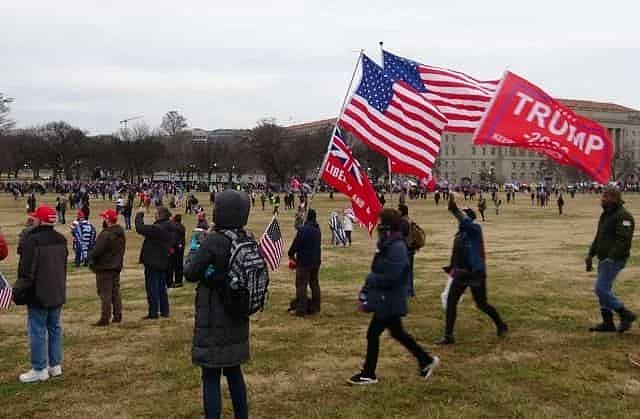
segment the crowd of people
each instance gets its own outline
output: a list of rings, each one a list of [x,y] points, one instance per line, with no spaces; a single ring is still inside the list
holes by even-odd
[[[257,196],[255,191],[211,191],[212,222],[210,226],[203,207],[196,207],[197,224],[188,243],[181,215],[163,205],[167,193],[193,210],[198,202],[188,202],[195,196],[186,191],[152,186],[146,190],[120,189],[111,196],[117,205],[100,213],[102,228],[100,232],[89,222],[91,188],[78,187],[78,199],[67,200],[61,191],[55,208],[31,202],[28,214],[29,225],[21,233],[18,244],[19,266],[13,290],[14,303],[27,306],[31,369],[18,378],[25,383],[43,381],[62,375],[62,341],[61,312],[66,300],[66,288],[68,251],[66,238],[53,228],[58,223],[65,223],[66,202],[78,212],[71,226],[76,267],[88,266],[95,274],[96,290],[101,302],[100,316],[94,326],[103,327],[123,321],[123,304],[119,286],[126,245],[125,227],[130,227],[131,208],[136,206],[134,228],[143,239],[139,259],[143,267],[148,311],[143,320],[150,321],[171,316],[168,288],[182,286],[183,278],[197,284],[192,360],[202,371],[203,401],[206,417],[219,418],[221,413],[220,377],[226,376],[236,418],[248,418],[247,390],[241,367],[249,358],[249,316],[235,316],[228,306],[236,303],[226,281],[233,262],[230,232],[252,242],[244,229]],[[409,300],[414,294],[414,256],[425,244],[425,231],[410,217],[407,199],[419,199],[421,194],[406,194],[396,209],[385,207],[378,217],[376,248],[369,272],[359,293],[359,310],[372,315],[366,336],[367,348],[362,370],[347,380],[352,385],[376,384],[380,335],[386,330],[416,358],[420,378],[429,379],[441,362],[426,350],[404,328],[402,320],[409,312]],[[445,323],[440,345],[453,345],[458,302],[468,287],[478,308],[494,322],[497,336],[505,337],[510,329],[495,307],[488,302],[485,246],[482,228],[473,208],[459,208],[455,193],[447,189],[433,193],[436,204],[444,197],[448,210],[458,223],[449,264],[444,269],[450,280],[444,295]],[[586,271],[592,271],[594,256],[599,260],[595,290],[599,302],[603,322],[589,329],[594,332],[627,332],[637,317],[612,293],[615,280],[629,258],[635,224],[633,217],[624,207],[620,190],[608,187],[602,194],[602,213],[595,238],[585,259]],[[289,268],[295,271],[295,296],[290,307],[292,314],[302,317],[321,313],[320,269],[322,236],[317,215],[306,196],[301,195],[295,221],[296,235],[288,251]],[[351,245],[351,232],[356,221],[348,210],[341,215],[334,211],[330,218],[333,245]],[[276,215],[279,207],[279,195],[262,192],[259,197],[264,211],[265,202],[271,202]],[[477,197],[481,219],[485,220],[486,200],[481,192]],[[8,250],[4,238],[0,233],[0,260],[6,257]],[[288,193],[285,208],[294,209]],[[614,313],[619,314],[620,324],[616,328]],[[154,220],[149,224],[144,218],[151,213]],[[125,229],[119,224],[119,215],[124,217]],[[493,201],[501,201],[495,193]]]

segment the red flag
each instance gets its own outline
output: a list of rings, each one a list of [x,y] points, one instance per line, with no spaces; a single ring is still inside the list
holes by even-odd
[[[375,191],[367,176],[363,173],[359,164],[352,154],[351,150],[340,137],[339,133],[337,130],[331,141],[325,164],[322,173],[322,178],[326,183],[347,196],[351,199],[353,211],[357,219],[364,224],[371,234],[377,223],[377,217],[381,207]]]
[[[293,177],[292,177],[290,181],[290,187],[295,190],[300,190],[302,186],[300,182],[297,178]]]
[[[475,145],[493,145],[525,148],[542,153],[561,164],[576,167],[601,184],[605,184],[610,180],[613,146],[605,128],[593,121],[575,114],[574,112],[553,99],[541,89],[513,73],[506,72],[495,96],[472,140]]]

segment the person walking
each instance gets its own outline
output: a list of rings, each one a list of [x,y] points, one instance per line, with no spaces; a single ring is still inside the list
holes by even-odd
[[[43,381],[62,375],[63,341],[63,334],[60,322],[62,306],[65,302],[66,293],[67,259],[68,255],[67,242],[64,236],[55,231],[56,213],[54,209],[46,205],[42,205],[29,215],[33,226],[21,239],[17,280],[13,289],[13,300],[16,305],[27,305],[28,329],[31,358],[31,370],[19,376],[19,380],[24,383]]]
[[[414,263],[415,253],[419,250],[418,243],[414,243],[416,237],[412,237],[412,225],[413,221],[409,217],[408,206],[404,204],[399,204],[398,208],[401,218],[401,222],[400,231],[407,244],[407,253],[409,261],[409,297],[415,297],[414,276]]]
[[[266,196],[266,193],[264,192],[262,192],[260,196],[260,200],[262,209],[262,211],[265,211]]]
[[[27,199],[27,213],[31,213],[35,212],[36,208],[36,198],[34,193],[32,192]]]
[[[445,334],[437,343],[442,345],[455,344],[454,333],[454,327],[457,315],[457,304],[468,286],[471,290],[472,296],[478,308],[486,314],[494,321],[498,337],[504,337],[508,332],[508,327],[494,307],[488,303],[487,295],[485,250],[482,229],[480,225],[475,222],[476,216],[474,211],[469,208],[460,210],[456,204],[454,194],[450,194],[448,209],[459,222],[459,228],[454,240],[450,265],[444,269],[453,279],[447,296]]]
[[[484,222],[486,221],[485,214],[487,208],[487,204],[486,200],[482,194],[481,193],[478,202],[478,209],[481,215],[482,221]]]
[[[201,368],[202,374],[204,411],[206,419],[217,419],[221,417],[222,407],[220,379],[222,375],[226,376],[236,419],[244,419],[249,418],[246,386],[242,372],[241,365],[249,360],[249,318],[230,317],[223,304],[222,293],[226,285],[224,278],[229,269],[229,262],[231,255],[231,242],[224,234],[224,230],[232,230],[237,234],[247,235],[243,228],[248,222],[249,208],[249,197],[243,192],[228,190],[218,194],[215,203],[215,219],[213,232],[209,234],[185,267],[185,277],[187,281],[197,282],[195,305],[195,320],[192,353],[192,362]]]
[[[66,224],[66,220],[65,215],[66,215],[67,203],[63,193],[56,198],[56,210],[58,222],[62,224]]]
[[[377,249],[371,267],[371,272],[367,275],[360,299],[362,311],[373,313],[367,333],[367,350],[364,365],[361,371],[350,378],[347,382],[353,385],[361,385],[374,384],[378,382],[376,372],[379,353],[379,336],[388,329],[392,337],[403,345],[417,359],[419,368],[419,375],[425,379],[430,377],[440,362],[438,357],[432,356],[421,347],[403,328],[402,318],[408,314],[409,267],[409,261],[406,242],[401,231],[402,221],[400,213],[393,209],[384,209],[379,216]]]
[[[299,228],[288,252],[289,259],[293,262],[296,270],[296,307],[295,314],[300,317],[304,317],[307,314],[314,314],[320,312],[321,306],[321,292],[319,284],[319,270],[321,263],[321,232],[316,219],[316,211],[309,207],[306,222]],[[311,288],[311,299],[309,306],[308,301],[307,287]]]
[[[5,238],[1,231],[0,232],[0,262],[8,257],[8,246]]]
[[[168,277],[169,288],[179,288],[183,286],[183,272],[184,256],[186,237],[186,231],[185,227],[182,223],[182,217],[180,214],[176,214],[172,219],[175,237],[175,243],[170,259],[169,279]]]
[[[135,222],[136,232],[144,237],[140,257],[140,263],[144,265],[145,287],[148,304],[148,314],[142,320],[158,319],[158,314],[165,318],[169,318],[169,303],[167,291],[167,282],[170,250],[174,241],[174,228],[170,220],[171,214],[166,207],[157,207],[155,211],[155,222],[151,224],[144,224],[145,209],[141,206],[136,213]]]
[[[119,324],[122,320],[122,306],[120,290],[120,276],[123,266],[123,262],[126,245],[125,233],[123,228],[117,223],[119,217],[114,209],[108,209],[99,214],[103,221],[103,229],[97,237],[95,246],[89,253],[89,267],[96,275],[96,289],[101,301],[101,317],[93,326],[108,326],[111,321]]]
[[[592,259],[597,256],[599,261],[597,271],[597,279],[595,285],[595,292],[599,300],[602,319],[602,323],[589,329],[593,332],[615,332],[616,328],[613,318],[613,312],[617,312],[620,317],[620,324],[617,330],[621,333],[628,331],[637,317],[634,313],[625,308],[624,304],[613,294],[613,287],[619,273],[623,270],[630,255],[635,225],[634,217],[625,208],[620,191],[615,188],[607,188],[602,195],[601,204],[603,210],[598,223],[596,236],[585,259],[587,272],[591,272],[593,268]]]
[[[565,202],[562,193],[560,193],[557,199],[557,202],[559,214],[561,217],[563,214],[563,208],[565,204]]]

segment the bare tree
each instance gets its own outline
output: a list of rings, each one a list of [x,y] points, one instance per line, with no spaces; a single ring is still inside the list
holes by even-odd
[[[168,136],[174,137],[188,126],[186,118],[176,110],[173,110],[168,112],[163,116],[161,124],[161,128]]]
[[[10,107],[9,105],[13,102],[13,98],[8,97],[4,95],[4,94],[0,92],[0,134],[7,131],[11,129],[15,126],[15,121],[8,116],[10,112]]]
[[[145,140],[151,136],[151,129],[147,124],[143,122],[139,122],[134,125],[130,130],[129,135],[129,140],[137,142]]]

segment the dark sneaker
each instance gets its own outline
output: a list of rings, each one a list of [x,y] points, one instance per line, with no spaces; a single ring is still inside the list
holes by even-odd
[[[348,383],[352,385],[364,385],[377,384],[378,382],[377,378],[374,376],[370,377],[361,372],[355,375],[348,380]]]
[[[432,362],[426,366],[421,368],[420,372],[420,376],[426,380],[430,378],[434,371],[439,365],[440,363],[440,359],[436,356],[434,356]]]
[[[99,321],[93,324],[92,326],[97,327],[104,327],[109,325],[109,323],[108,321],[100,320]]]
[[[120,323],[122,322],[122,318],[120,317],[115,317],[112,319],[112,323]]]
[[[140,319],[142,320],[155,320],[159,318],[158,316],[146,316],[142,318]]]
[[[438,345],[451,345],[455,343],[455,340],[453,336],[450,336],[446,335],[444,336],[435,342]]]
[[[173,286],[173,288],[179,288],[183,287],[183,283],[175,283]]]
[[[604,322],[599,324],[596,326],[588,328],[590,332],[616,332],[617,330],[614,323],[604,323]]]
[[[630,329],[633,322],[636,321],[637,317],[634,313],[622,307],[619,312],[621,319],[618,331],[620,333],[624,333]]]
[[[503,323],[502,325],[498,326],[497,331],[497,336],[500,337],[505,337],[508,333],[509,329],[507,325]]]

